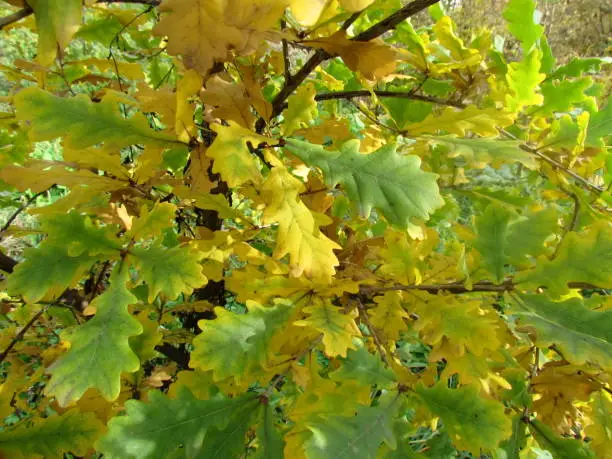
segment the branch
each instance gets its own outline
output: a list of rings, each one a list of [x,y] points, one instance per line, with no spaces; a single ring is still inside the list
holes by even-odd
[[[37,193],[30,198],[22,205],[12,214],[4,225],[0,229],[0,238],[4,232],[8,229],[13,222],[19,215],[21,213],[30,205],[40,196],[44,194],[56,185],[51,185],[53,186],[49,188]]]
[[[1,270],[8,273],[12,273],[14,269],[14,268],[18,263],[16,260],[8,256],[1,252],[0,253],[0,270]]]
[[[370,97],[373,92],[376,96],[386,98],[399,98],[422,101],[442,105],[452,106],[458,108],[465,108],[464,104],[460,102],[456,102],[422,95],[418,95],[408,91],[404,92],[377,90],[371,92],[367,90],[356,90],[354,91],[344,91],[324,93],[316,95],[314,99],[318,101],[336,99],[349,99],[361,97]]]
[[[0,30],[5,27],[11,24],[19,21],[31,15],[33,12],[32,7],[27,6],[22,9],[7,16],[0,18]],[[161,0],[98,0],[97,4],[98,3],[102,3],[111,4],[116,3],[139,4],[153,6],[157,6],[161,4]]]
[[[189,361],[189,353],[185,349],[177,348],[167,343],[163,343],[163,344],[155,346],[155,350],[162,354],[171,360],[177,363],[180,369],[187,369]]]
[[[4,361],[10,352],[14,347],[23,337],[26,333],[34,324],[46,311],[50,305],[46,305],[33,316],[30,320],[20,331],[10,343],[7,347],[0,355],[0,364]]]
[[[582,184],[587,188],[599,194],[603,193],[605,190],[590,182],[583,177],[577,174],[559,162],[542,153],[536,148],[524,143],[519,146],[522,150],[529,152],[570,176]],[[511,139],[516,140],[521,140],[512,134],[504,129],[499,129],[502,134]]]
[[[370,333],[374,340],[376,347],[381,358],[385,365],[389,367],[389,363],[387,359],[385,351],[379,338],[367,315],[365,308],[362,302],[357,298],[357,304],[359,312],[359,316],[363,319]]]
[[[360,41],[368,41],[379,36],[385,32],[395,27],[404,20],[430,6],[438,2],[440,0],[415,0],[391,15],[355,37],[351,40]],[[318,49],[297,73],[285,84],[281,90],[275,97],[272,102],[273,108],[271,118],[278,116],[283,110],[286,99],[292,94],[319,64],[333,56],[321,49]],[[265,126],[265,119],[259,118],[255,126],[257,132],[262,133]],[[354,14],[348,20],[349,25],[357,18]],[[342,29],[346,30],[345,24]]]
[[[30,7],[26,7],[9,15],[4,17],[0,18],[0,30],[9,25],[15,22],[17,22],[33,13],[32,9]]]
[[[456,294],[460,294],[482,292],[497,292],[497,293],[516,290],[517,286],[510,279],[500,284],[495,284],[491,282],[484,282],[474,283],[470,289],[462,283],[432,284],[406,285],[396,285],[385,287],[372,287],[366,286],[361,288],[360,293],[367,295],[377,294],[389,291],[409,291],[413,290],[424,291],[431,294],[437,294],[443,291]],[[588,283],[578,282],[568,282],[568,287],[572,289],[594,289],[599,287]]]
[[[360,41],[369,41],[394,28],[406,19],[418,13],[424,9],[439,2],[439,0],[415,0],[365,31],[357,35],[353,40]]]

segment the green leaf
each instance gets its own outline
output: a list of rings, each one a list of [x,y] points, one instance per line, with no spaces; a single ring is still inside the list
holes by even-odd
[[[91,303],[97,312],[93,319],[63,333],[63,338],[71,344],[70,349],[47,370],[52,375],[45,391],[50,395],[55,396],[60,406],[65,406],[79,399],[89,388],[97,388],[107,400],[114,400],[119,396],[121,385],[121,372],[134,372],[141,366],[138,357],[129,346],[129,338],[142,333],[142,325],[128,311],[128,305],[136,303],[137,299],[126,288],[128,269],[116,269],[111,276],[109,288]]]
[[[520,454],[526,443],[526,434],[527,426],[526,424],[520,415],[516,415],[512,420],[512,434],[510,438],[502,443],[496,452],[495,459],[520,459]]]
[[[573,363],[580,364],[587,362],[596,362],[607,368],[612,368],[612,310],[600,311],[593,311],[584,306],[582,298],[573,298],[560,302],[555,302],[543,295],[521,295],[519,304],[522,308],[515,312],[521,326],[536,330],[536,343],[543,347],[555,344],[564,356]]]
[[[416,386],[416,391],[430,411],[441,418],[454,443],[457,448],[466,450],[475,455],[479,455],[481,449],[492,450],[503,440],[508,437],[511,431],[511,420],[504,415],[504,407],[501,403],[480,397],[477,388],[473,386],[465,386],[458,389],[450,389],[446,386],[446,382],[439,382],[429,389],[422,385]]]
[[[285,442],[282,435],[273,423],[274,409],[269,402],[261,404],[261,417],[257,433],[258,447],[253,456],[254,459],[282,459],[284,455]]]
[[[72,453],[83,457],[91,449],[92,445],[104,430],[104,426],[93,413],[81,413],[75,408],[61,415],[51,416],[45,419],[39,419],[31,426],[26,426],[30,421],[23,421],[15,429],[0,432],[0,456],[15,459],[30,459],[39,457],[48,459],[65,457],[64,453]]]
[[[510,112],[519,112],[523,107],[533,105],[539,105],[543,103],[544,98],[538,91],[540,83],[544,80],[546,74],[540,73],[541,59],[542,55],[541,51],[534,49],[519,62],[514,62],[508,65],[508,71],[506,75],[507,84],[510,91],[506,96],[506,107]]]
[[[508,236],[508,230],[509,224],[514,215],[511,211],[500,205],[489,205],[482,216],[476,219],[476,228],[477,238],[472,245],[481,253],[483,260],[483,264],[487,270],[493,274],[496,282],[501,284],[505,277],[505,267],[508,261],[506,241]]]
[[[606,139],[612,134],[612,104],[608,101],[606,107],[591,115],[587,131],[587,136],[585,142],[585,146],[603,147],[607,145]]]
[[[326,185],[332,188],[338,184],[342,184],[351,200],[357,203],[362,217],[368,217],[373,207],[379,210],[391,224],[404,228],[409,226],[413,217],[427,220],[432,212],[444,204],[436,182],[438,175],[420,170],[421,160],[416,156],[409,155],[403,156],[396,153],[396,145],[389,144],[368,155],[359,153],[360,142],[356,140],[348,141],[341,147],[341,151],[327,151],[321,146],[291,139],[287,143],[286,148],[309,165],[319,167],[324,174]]]
[[[105,256],[110,258],[118,256],[123,244],[114,236],[118,231],[118,227],[114,226],[101,227],[95,226],[91,219],[87,216],[81,215],[76,212],[72,212],[66,215],[56,214],[45,219],[41,226],[42,231],[46,232],[48,235],[45,243],[49,245],[57,245],[65,248],[70,256],[91,255]]]
[[[508,261],[512,264],[519,266],[523,265],[531,257],[536,257],[546,252],[545,241],[558,230],[557,213],[553,207],[548,208],[536,213],[527,212],[526,214],[511,222],[506,245],[508,248]]]
[[[252,395],[229,399],[197,400],[187,388],[181,388],[176,399],[171,399],[157,391],[150,392],[148,404],[130,399],[126,404],[127,415],[110,419],[108,433],[95,444],[98,451],[103,453],[106,459],[166,459],[180,447],[185,448],[181,457],[223,457],[213,455],[209,447],[220,438],[208,437],[212,428],[218,429],[214,435],[222,436],[234,446],[243,446],[244,439],[241,431],[234,435],[225,429],[228,425],[232,425],[251,412],[255,411],[259,403],[258,398]]]
[[[586,73],[595,73],[599,71],[602,65],[612,63],[612,58],[608,57],[581,58],[577,57],[572,59],[566,64],[557,68],[550,76],[551,79],[558,79],[574,77],[579,77]]]
[[[32,141],[52,140],[63,136],[64,144],[69,149],[83,149],[103,142],[110,147],[120,148],[134,144],[145,144],[157,146],[169,146],[176,145],[178,141],[164,133],[152,131],[145,116],[138,113],[127,119],[122,116],[118,108],[120,100],[108,95],[99,103],[94,103],[86,96],[81,94],[71,98],[62,98],[36,87],[30,87],[20,91],[14,98],[18,119],[30,125],[29,136]]]
[[[578,104],[588,101],[594,105],[594,98],[588,96],[585,92],[593,84],[593,80],[589,77],[569,81],[568,80],[547,82],[542,84],[541,89],[544,101],[543,105],[534,110],[534,114],[541,116],[547,116],[557,112],[567,112]]]
[[[339,416],[328,416],[324,420],[309,422],[307,425],[312,434],[311,438],[303,445],[308,459],[350,458],[361,459],[373,459],[377,457],[377,453],[383,441],[393,449],[397,446],[392,424],[400,404],[397,396],[387,394],[382,397],[378,406],[374,407],[359,407],[355,416],[351,417]]]
[[[495,166],[499,164],[511,164],[518,162],[531,169],[536,169],[538,164],[533,155],[525,151],[520,148],[521,141],[506,141],[491,139],[468,138],[466,139],[449,136],[422,136],[433,143],[445,145],[449,150],[449,156],[452,157],[462,156],[469,164],[477,168],[482,168],[488,165]]]
[[[206,435],[204,449],[198,457],[202,459],[215,459],[238,458],[243,455],[245,448],[245,439],[247,432],[253,421],[254,416],[258,410],[259,400],[255,398],[241,404],[233,410],[228,419],[227,424],[222,427],[214,426],[208,430]]]
[[[531,432],[540,446],[550,452],[555,459],[575,459],[586,458],[595,459],[596,457],[586,444],[574,439],[560,437],[548,426],[538,420],[534,420],[529,425]]]
[[[20,295],[29,303],[34,303],[46,297],[58,299],[67,288],[74,286],[87,272],[98,258],[85,255],[71,256],[66,253],[66,247],[59,245],[51,245],[43,243],[37,248],[29,248],[24,251],[25,261],[19,263],[8,277],[6,285],[7,291],[16,296]]]
[[[528,263],[530,259],[544,253],[546,249],[543,243],[557,230],[557,215],[554,209],[550,208],[540,212],[519,217],[503,205],[495,203],[488,205],[483,215],[476,218],[475,224],[477,237],[473,244],[483,257],[483,264],[487,270],[493,274],[497,283],[502,282],[505,277],[505,265],[510,264],[521,266]]]
[[[157,295],[162,293],[169,299],[174,299],[181,293],[189,294],[195,289],[206,285],[207,279],[202,272],[200,261],[202,254],[188,247],[178,246],[168,248],[156,243],[148,247],[135,247],[131,250],[129,259],[133,261],[139,270],[141,278],[148,285],[148,299],[151,304]]]
[[[269,356],[269,345],[274,334],[286,325],[287,321],[294,312],[291,303],[278,300],[274,306],[261,306],[253,302],[246,302],[249,312],[245,314],[239,314],[228,311],[222,308],[215,308],[216,320],[201,320],[198,324],[202,331],[193,341],[194,349],[191,355],[190,366],[204,371],[212,370],[215,381],[223,380],[230,377],[234,377],[238,383],[251,381],[261,375],[263,366],[274,356]]]
[[[415,434],[414,429],[411,424],[407,421],[406,417],[401,417],[393,421],[393,431],[397,441],[396,440],[397,445],[393,449],[387,445],[383,444],[378,457],[382,459],[424,459],[425,456],[414,451],[411,444],[411,437]]]
[[[386,98],[381,98],[381,102],[388,110],[391,116],[395,122],[398,129],[404,129],[411,123],[421,122],[432,112],[433,106],[431,103],[404,99],[397,97],[388,97]]]
[[[569,232],[562,242],[554,259],[550,260],[544,258],[540,259],[534,270],[522,272],[517,275],[516,282],[526,282],[536,287],[547,286],[552,296],[559,296],[569,291],[568,282],[582,282],[599,287],[606,288],[612,285],[612,230],[607,221],[601,220],[581,233]]]
[[[343,380],[352,379],[367,385],[376,385],[383,388],[391,386],[396,380],[395,374],[388,368],[386,368],[380,357],[376,354],[372,354],[367,350],[365,346],[361,345],[355,350],[349,348],[346,358],[341,359],[341,364],[339,368],[330,374],[331,379],[338,380]]]
[[[538,40],[542,35],[544,31],[544,27],[540,25],[536,21],[536,1],[532,0],[510,0],[507,5],[502,15],[508,23],[508,28],[514,37],[521,41],[524,54],[529,53]]]

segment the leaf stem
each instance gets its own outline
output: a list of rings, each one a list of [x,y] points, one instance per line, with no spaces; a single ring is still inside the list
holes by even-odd
[[[37,312],[19,332],[13,339],[2,353],[0,353],[0,364],[4,361],[10,352],[15,346],[24,336],[27,332],[35,323],[46,311],[50,305],[45,305],[42,309]]]

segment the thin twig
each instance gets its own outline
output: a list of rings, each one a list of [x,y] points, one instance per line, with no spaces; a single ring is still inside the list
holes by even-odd
[[[517,286],[510,279],[499,284],[495,284],[490,282],[483,282],[475,283],[469,288],[462,283],[432,284],[404,285],[395,285],[382,287],[370,286],[363,286],[359,292],[366,295],[379,294],[388,291],[424,291],[433,294],[444,292],[458,294],[484,292],[510,292],[516,290]],[[571,289],[594,289],[599,287],[588,283],[580,282],[568,282],[567,286]]]
[[[536,148],[524,143],[518,147],[536,156],[565,173],[584,185],[587,188],[599,194],[606,191],[596,185],[595,185],[562,164],[542,153]],[[502,134],[511,139],[521,141],[517,137],[504,129],[500,128],[499,130]]]
[[[282,47],[284,67],[284,74],[285,84],[289,84],[290,80],[292,79],[290,68],[289,51],[288,42],[286,39],[282,39]],[[283,20],[281,20],[281,28],[283,31],[286,27],[286,22]]]
[[[12,214],[4,225],[0,229],[0,239],[2,234],[7,230],[17,217],[39,197],[47,192],[56,185],[52,185],[50,188],[46,189],[35,194],[30,198],[22,205]]]
[[[378,336],[368,317],[364,305],[358,298],[357,302],[357,306],[360,312],[360,316],[364,321],[375,343],[377,350],[386,366],[390,366],[386,356],[386,354]]]
[[[577,195],[573,192],[564,189],[565,192],[571,197],[574,202],[574,205],[571,219],[569,223],[565,228],[560,240],[556,247],[554,252],[550,258],[553,259],[557,256],[564,240],[567,235],[571,232],[575,230],[577,223],[580,210],[580,201]]]
[[[20,331],[10,343],[7,347],[0,355],[0,364],[4,361],[10,352],[19,341],[23,338],[26,333],[34,324],[46,311],[50,305],[45,305],[42,309],[37,312]]]
[[[343,91],[323,93],[315,96],[315,101],[320,101],[336,99],[348,99],[364,97],[371,97],[372,93],[381,98],[398,98],[422,101],[441,105],[452,106],[458,108],[465,108],[465,104],[448,100],[440,99],[433,97],[415,94],[413,91],[405,91],[401,92],[395,91],[375,90],[371,91],[365,90],[357,90],[353,91]]]
[[[354,37],[354,41],[369,41],[377,37],[394,28],[408,18],[433,5],[439,2],[441,0],[415,0],[363,32]]]

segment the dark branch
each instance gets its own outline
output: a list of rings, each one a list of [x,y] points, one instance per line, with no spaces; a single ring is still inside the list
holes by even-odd
[[[373,92],[376,96],[384,98],[400,98],[420,101],[443,105],[452,106],[458,108],[463,108],[466,106],[462,103],[416,94],[410,91],[402,92],[378,90],[374,90]],[[318,101],[336,99],[349,99],[363,97],[371,97],[371,92],[367,90],[357,90],[353,91],[344,91],[324,93],[316,95],[314,99]]]
[[[273,109],[271,118],[278,116],[284,109],[286,100],[302,83],[319,64],[332,57],[330,54],[320,49],[318,49],[295,75],[285,84],[281,90],[275,97],[272,102]],[[415,0],[391,15],[360,34],[352,39],[356,41],[368,41],[379,36],[385,32],[395,27],[404,20],[428,7],[438,2],[440,0]],[[265,120],[261,118],[256,122],[256,132],[261,133],[265,126]],[[348,19],[349,25],[356,19],[355,14]],[[344,24],[342,29],[346,30]]]
[[[171,345],[172,344],[164,343],[163,344],[156,346],[155,350],[162,354],[171,360],[177,363],[180,369],[187,369],[189,361],[189,353],[183,348],[178,348]]]
[[[14,269],[14,268],[18,263],[17,261],[1,252],[0,253],[0,270],[1,270],[8,273],[12,273]]]
[[[418,13],[428,7],[439,2],[439,0],[415,0],[368,29],[354,37],[354,40],[359,41],[369,41],[394,28],[408,18]]]
[[[33,13],[32,9],[30,7],[26,7],[7,16],[0,18],[0,30],[9,25],[13,23],[17,22]]]

